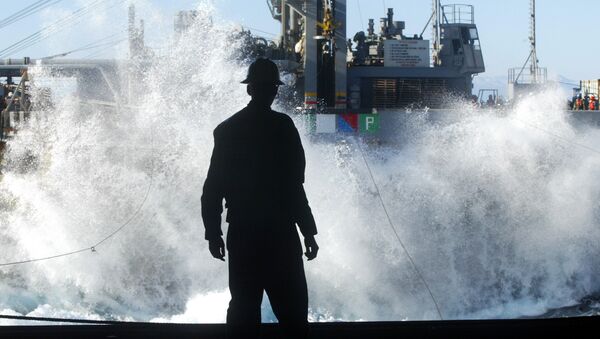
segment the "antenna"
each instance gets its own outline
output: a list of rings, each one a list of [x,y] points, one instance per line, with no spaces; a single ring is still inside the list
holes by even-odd
[[[432,27],[433,33],[432,31],[433,43],[433,55],[434,65],[440,65],[440,61],[439,54],[441,48],[440,44],[441,36],[441,29],[440,25],[441,17],[441,7],[440,0],[433,0],[432,9]]]
[[[530,0],[530,37],[529,35],[531,53],[530,54],[531,62],[530,67],[530,71],[532,83],[538,83],[538,73],[539,75],[538,66],[538,61],[536,51],[536,19],[535,0]]]

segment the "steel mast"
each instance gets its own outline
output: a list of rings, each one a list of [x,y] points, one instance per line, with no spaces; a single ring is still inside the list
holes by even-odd
[[[441,7],[440,0],[433,0],[432,7],[432,21],[433,53],[433,57],[434,65],[438,66],[442,63],[439,57],[439,53],[441,49],[441,26],[440,28],[441,20]]]
[[[530,0],[530,37],[529,35],[531,53],[530,54],[531,62],[530,67],[530,71],[532,83],[538,83],[538,76],[539,72],[538,61],[536,51],[536,19],[535,0]]]

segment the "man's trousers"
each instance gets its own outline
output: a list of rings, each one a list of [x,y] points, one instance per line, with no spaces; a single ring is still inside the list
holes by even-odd
[[[248,222],[244,223],[231,223],[227,235],[227,243],[229,267],[229,285],[231,296],[227,317],[227,329],[230,338],[258,338],[260,332],[262,292],[266,291],[274,313],[278,320],[285,338],[306,338],[308,329],[307,315],[308,311],[307,287],[302,257],[302,247],[295,225],[291,223],[261,222]]]

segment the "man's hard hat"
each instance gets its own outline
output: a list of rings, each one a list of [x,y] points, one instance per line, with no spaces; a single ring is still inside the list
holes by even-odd
[[[282,85],[284,84],[280,79],[279,71],[276,64],[272,61],[268,59],[264,58],[259,58],[250,65],[246,79],[240,82],[244,84],[257,83],[269,84]]]

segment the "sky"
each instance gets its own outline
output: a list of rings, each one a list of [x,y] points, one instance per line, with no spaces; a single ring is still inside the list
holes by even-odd
[[[40,42],[14,54],[4,55],[0,52],[0,58],[29,56],[33,58],[58,54],[77,49],[96,42],[100,47],[75,52],[68,56],[75,58],[124,56],[128,45],[123,41],[115,47],[107,46],[124,38],[127,18],[127,3],[132,2],[137,5],[138,15],[146,21],[146,34],[149,46],[159,49],[172,34],[174,14],[179,10],[193,9],[207,1],[214,3],[217,17],[235,22],[250,28],[256,34],[273,37],[279,32],[279,23],[272,19],[265,0],[103,0],[101,5],[71,25],[57,25],[52,35],[43,38]],[[542,67],[547,67],[550,76],[560,75],[573,80],[600,78],[600,68],[595,65],[596,57],[600,51],[600,45],[595,39],[595,24],[600,16],[600,0],[537,0],[537,20],[538,58]],[[506,76],[508,68],[522,66],[529,53],[529,0],[462,0],[458,2],[473,5],[487,72],[481,76]],[[385,16],[387,7],[394,8],[395,20],[406,21],[405,35],[417,34],[422,31],[431,13],[431,0],[348,0],[347,35],[351,38],[357,31],[366,29],[368,18],[374,18],[377,26],[380,17]],[[98,0],[51,0],[57,3],[22,20],[3,27],[0,21],[0,51],[77,10]],[[1,20],[40,0],[0,0],[2,4]],[[432,30],[428,27],[423,37],[429,38]],[[442,4],[449,4],[453,2],[442,0]]]

